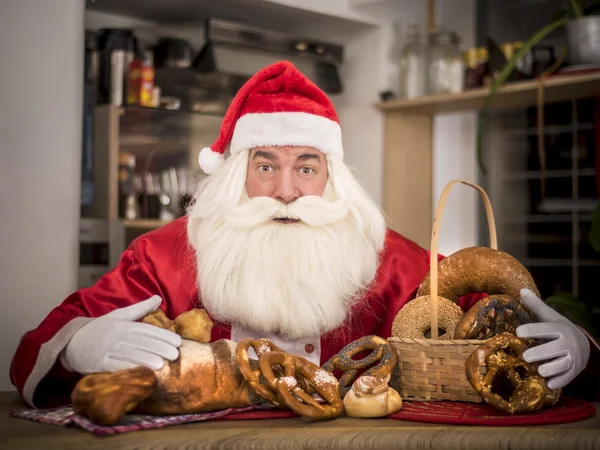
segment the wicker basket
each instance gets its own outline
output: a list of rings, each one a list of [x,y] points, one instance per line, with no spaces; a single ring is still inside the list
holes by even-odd
[[[441,195],[434,218],[431,240],[430,258],[431,298],[431,327],[432,339],[417,339],[392,337],[388,340],[397,351],[398,363],[389,384],[398,391],[404,400],[431,401],[460,401],[476,403],[482,403],[483,399],[470,385],[465,372],[465,360],[477,347],[485,342],[481,340],[438,340],[437,294],[438,290],[438,275],[437,270],[439,229],[444,206],[448,195],[452,187],[459,183],[472,187],[479,192],[485,206],[488,222],[491,248],[497,249],[497,238],[492,208],[488,196],[482,188],[468,181],[456,180],[448,183]],[[480,373],[485,374],[485,367],[481,366]]]

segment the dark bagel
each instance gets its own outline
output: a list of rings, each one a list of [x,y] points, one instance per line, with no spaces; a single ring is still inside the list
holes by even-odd
[[[463,339],[486,340],[496,335],[504,333],[516,334],[516,330],[520,325],[533,322],[533,317],[520,300],[503,295],[494,295],[480,300],[474,305],[470,309],[462,318],[457,327],[454,335],[454,339]]]

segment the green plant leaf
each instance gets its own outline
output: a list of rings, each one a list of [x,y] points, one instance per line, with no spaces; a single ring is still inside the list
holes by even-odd
[[[570,4],[574,15],[577,18],[581,17],[584,15],[583,11],[583,7],[581,1],[579,0],[570,0]]]
[[[495,93],[505,82],[511,74],[520,58],[527,53],[536,45],[553,32],[560,28],[564,27],[571,20],[567,18],[562,18],[546,26],[533,35],[523,46],[520,50],[515,53],[510,59],[499,74],[493,80],[488,97],[487,97],[482,111],[485,112],[490,108],[492,99]],[[483,163],[483,136],[485,117],[482,115],[479,119],[478,127],[477,150],[477,157],[479,166],[484,174],[487,172]]]
[[[598,337],[598,331],[590,319],[590,315],[586,303],[581,300],[575,298],[572,294],[566,293],[557,293],[546,299],[545,303],[573,323],[585,329],[594,336]]]
[[[592,217],[591,225],[590,230],[588,236],[588,240],[590,244],[596,252],[600,252],[600,203],[598,203]]]
[[[561,10],[556,14],[552,17],[551,22],[554,22],[563,19],[568,18],[572,18],[573,16],[571,9],[568,7],[563,7],[563,9]]]
[[[586,312],[586,305],[582,301],[578,300],[571,294],[563,293],[558,293],[560,294],[555,294],[546,299],[546,303],[550,306],[556,309],[560,307],[571,309],[584,313]]]

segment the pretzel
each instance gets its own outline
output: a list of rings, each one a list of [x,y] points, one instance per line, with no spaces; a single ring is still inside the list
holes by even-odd
[[[454,339],[468,339],[485,340],[502,333],[516,334],[516,328],[521,325],[532,322],[533,318],[529,312],[519,300],[506,295],[494,295],[480,300],[463,316],[457,327],[454,335]]]
[[[533,412],[545,406],[551,406],[557,402],[562,391],[549,389],[544,378],[537,373],[537,365],[526,363],[521,356],[530,347],[526,341],[508,333],[502,333],[488,340],[474,351],[467,359],[465,363],[466,375],[474,390],[489,404],[498,409],[511,414]],[[486,366],[486,372],[482,375],[479,370],[482,365]]]
[[[261,370],[255,363],[252,369],[248,355],[248,349],[253,348],[259,359],[265,353],[273,351],[281,352],[282,350],[274,344],[271,340],[264,338],[260,338],[255,340],[251,338],[244,338],[238,342],[236,350],[236,359],[240,370],[243,376],[248,382],[254,391],[263,398],[277,407],[283,408],[284,404],[278,396],[276,390],[272,389],[268,384],[261,383]]]
[[[277,351],[272,351],[261,355],[259,359],[260,370],[270,387],[279,394],[281,401],[292,410],[302,416],[320,420],[334,419],[343,413],[343,404],[338,389],[338,381],[334,376],[302,357]],[[296,377],[301,377],[299,381],[305,381],[305,385],[312,386],[316,392],[326,403],[322,404],[302,388]],[[273,366],[283,368],[284,377],[277,377],[273,370]]]
[[[384,339],[378,336],[370,335],[356,340],[345,346],[340,352],[329,359],[321,368],[332,373],[336,368],[344,373],[339,379],[339,392],[343,398],[351,388],[361,369],[369,369],[360,375],[379,377],[383,379],[388,378],[396,366],[397,356],[393,347]],[[358,360],[352,358],[366,350],[372,350],[372,352],[362,359]]]

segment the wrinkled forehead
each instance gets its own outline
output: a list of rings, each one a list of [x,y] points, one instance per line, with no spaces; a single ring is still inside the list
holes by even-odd
[[[250,149],[249,156],[249,160],[252,161],[259,159],[282,163],[289,162],[291,163],[299,161],[311,161],[324,164],[326,163],[326,158],[323,152],[313,147],[293,146],[266,146],[262,147],[257,147]]]

